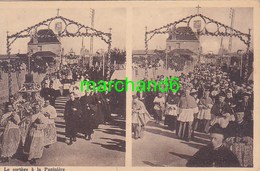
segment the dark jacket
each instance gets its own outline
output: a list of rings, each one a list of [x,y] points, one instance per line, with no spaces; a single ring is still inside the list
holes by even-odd
[[[207,146],[203,147],[187,162],[186,166],[189,167],[240,167],[240,164],[236,156],[226,147],[222,146],[214,150],[211,144]]]

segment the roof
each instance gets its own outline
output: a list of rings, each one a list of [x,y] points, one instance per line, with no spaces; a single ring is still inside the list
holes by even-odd
[[[132,55],[145,55],[146,51],[144,50],[133,50],[132,53]],[[149,55],[153,55],[160,51],[161,50],[148,50],[147,54]]]
[[[192,55],[196,55],[194,52],[188,49],[173,49],[175,50],[171,50],[170,53],[176,53],[182,55],[187,55],[191,56]]]
[[[145,55],[145,50],[133,50],[132,55]],[[164,52],[164,50],[148,50],[147,54],[150,55],[154,55],[161,52]]]
[[[58,56],[54,53],[50,51],[40,51],[35,53],[31,56],[35,57],[37,56],[44,57],[54,57]]]
[[[9,59],[7,55],[5,54],[0,54],[0,60],[8,60]],[[10,57],[12,59],[20,59],[20,57],[19,57],[15,54],[11,54]]]
[[[174,32],[170,34],[170,36],[166,39],[169,40],[187,40],[198,41],[198,38],[197,38],[195,33],[194,33],[190,27],[186,26],[184,27],[180,27],[176,28]]]
[[[37,33],[37,37],[38,43],[36,44],[41,43],[51,43],[60,44],[60,42],[57,37],[51,29],[41,29],[43,30],[39,30]],[[30,44],[34,44],[33,42],[33,38],[27,43]]]

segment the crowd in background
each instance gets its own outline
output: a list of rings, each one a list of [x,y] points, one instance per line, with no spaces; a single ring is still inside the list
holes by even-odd
[[[252,166],[253,154],[252,156],[253,128],[253,81],[242,81],[230,76],[230,73],[223,71],[220,67],[210,64],[201,64],[200,66],[196,66],[193,71],[187,74],[181,74],[179,82],[182,88],[176,93],[169,92],[167,93],[150,91],[144,92],[139,92],[133,96],[133,112],[132,116],[133,120],[134,135],[135,139],[142,138],[145,124],[150,120],[152,116],[157,124],[163,124],[176,133],[179,138],[188,141],[194,140],[196,131],[207,134],[210,133],[210,129],[216,127],[217,124],[223,131],[222,132],[226,143],[238,157],[241,165],[246,166]],[[164,80],[164,75],[158,76],[157,81]]]

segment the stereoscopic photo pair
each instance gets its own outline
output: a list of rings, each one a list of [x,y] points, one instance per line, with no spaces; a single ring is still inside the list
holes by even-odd
[[[0,23],[1,44],[0,51],[0,109],[1,166],[126,166],[126,141],[132,141],[132,166],[173,167],[253,167],[253,127],[254,121],[253,112],[254,88],[253,69],[254,49],[252,44],[253,36],[253,8],[233,8],[227,7],[215,8],[196,6],[192,7],[152,8],[131,8],[131,20],[127,14],[128,8],[72,8],[62,8],[56,4],[57,8],[42,8],[36,4],[29,7],[24,6],[9,8],[7,4],[0,7],[0,15],[3,19]],[[132,37],[132,50],[126,47],[127,38]],[[127,83],[129,74],[137,87]],[[132,64],[128,62],[131,57],[125,54],[130,50],[132,55]],[[127,98],[132,102],[130,107],[126,105]],[[126,134],[132,134],[132,139],[126,139]],[[131,28],[127,27],[127,21],[132,21]],[[130,131],[126,131],[126,125],[131,125]],[[132,35],[126,33],[130,29]]]

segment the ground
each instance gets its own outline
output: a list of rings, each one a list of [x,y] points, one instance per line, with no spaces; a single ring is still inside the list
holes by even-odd
[[[208,143],[209,143],[209,135],[201,133],[195,133],[195,140],[188,142],[181,140],[176,137],[175,131],[171,131],[167,129],[167,127],[162,124],[158,125],[153,122],[155,121],[150,121],[147,125],[145,130],[145,134],[143,138],[138,140],[132,139],[132,145],[133,157],[132,162],[133,166],[149,166],[168,167],[166,166],[184,167],[186,164],[188,159],[199,149]]]
[[[55,121],[56,125],[58,138],[58,142],[54,144],[48,149],[45,148],[42,158],[38,160],[36,165],[43,166],[125,166],[125,121],[120,117],[114,114],[112,123],[108,125],[100,125],[98,130],[96,129],[91,141],[87,141],[83,139],[80,135],[76,142],[73,145],[69,146],[65,143],[65,125],[63,117],[64,106],[67,99],[65,97],[61,97],[56,100],[56,107],[58,114],[58,116]],[[20,159],[11,159],[9,163],[0,163],[0,165],[11,166],[26,166],[30,165],[29,162],[23,161],[24,157]]]

